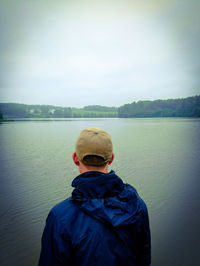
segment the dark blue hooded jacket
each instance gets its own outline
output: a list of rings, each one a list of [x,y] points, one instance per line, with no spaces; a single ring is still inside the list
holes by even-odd
[[[71,197],[56,205],[50,212],[48,216],[42,238],[42,246],[39,263],[39,266],[64,265],[89,266],[93,265],[95,266],[150,265],[151,256],[150,245],[150,235],[148,214],[146,206],[133,187],[123,183],[121,179],[112,171],[107,174],[93,171],[81,174],[73,180],[72,185],[74,189]]]

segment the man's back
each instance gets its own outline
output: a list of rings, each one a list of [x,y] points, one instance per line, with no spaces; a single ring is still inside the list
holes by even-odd
[[[150,265],[150,233],[147,209],[145,204],[138,195],[135,189],[128,184],[124,184],[120,178],[112,171],[109,173],[103,173],[95,171],[92,171],[83,173],[74,179],[72,186],[75,187],[71,197],[57,205],[52,209],[48,217],[42,240],[42,247],[39,265],[80,265],[84,266],[97,265],[107,265],[111,266],[124,265]]]

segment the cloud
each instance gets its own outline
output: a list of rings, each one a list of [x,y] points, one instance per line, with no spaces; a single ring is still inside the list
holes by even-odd
[[[118,105],[134,100],[163,98],[184,97],[199,93],[199,57],[198,47],[200,43],[199,3],[193,0],[189,2],[184,0],[179,4],[179,0],[163,1],[154,0],[150,2],[142,1],[92,1],[58,1],[54,2],[50,1],[34,1],[4,2],[2,9],[3,18],[0,22],[2,29],[2,41],[0,47],[0,53],[2,65],[0,74],[1,78],[1,101],[12,101],[16,102],[65,105],[78,105],[97,104]]]

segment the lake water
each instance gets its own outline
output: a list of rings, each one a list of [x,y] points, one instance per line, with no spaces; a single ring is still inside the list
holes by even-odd
[[[199,209],[200,199],[200,119],[165,118],[143,119],[116,119],[72,119],[57,121],[19,121],[0,124],[0,240],[0,266],[28,266],[37,265],[40,249],[40,241],[46,218],[49,211],[55,204],[69,196],[72,192],[71,183],[74,177],[78,175],[78,168],[72,163],[71,155],[74,150],[74,144],[81,130],[87,127],[94,126],[103,128],[111,134],[114,146],[115,160],[110,167],[126,182],[134,186],[148,206],[152,239],[152,266],[177,266],[200,265],[200,257],[199,253],[200,247],[200,213]]]

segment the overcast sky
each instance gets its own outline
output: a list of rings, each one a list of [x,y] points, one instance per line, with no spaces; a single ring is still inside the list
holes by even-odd
[[[117,0],[109,1],[97,0],[85,1],[43,0],[37,1],[23,0],[1,0],[0,15],[1,40],[0,45],[0,102],[13,102],[29,104],[47,104],[80,107],[93,104],[112,106],[118,106],[135,101],[149,99],[161,99],[185,97],[200,94],[200,0]]]

